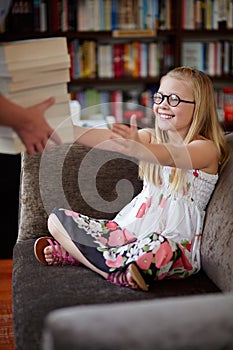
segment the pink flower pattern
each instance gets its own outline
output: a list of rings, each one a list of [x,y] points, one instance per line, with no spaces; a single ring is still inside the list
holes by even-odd
[[[111,247],[120,246],[124,245],[126,242],[125,235],[124,235],[122,230],[115,230],[110,233],[108,241],[108,245]]]
[[[121,255],[118,255],[115,260],[106,260],[106,265],[111,268],[114,267],[114,268],[118,268],[122,266],[123,258]]]
[[[109,221],[107,220],[102,222],[102,226],[106,228],[105,234],[97,235],[96,238],[96,243],[103,252],[112,249],[112,255],[106,255],[105,263],[112,271],[124,266],[127,261],[127,254],[134,248],[136,252],[140,252],[135,257],[135,261],[137,265],[142,272],[150,275],[153,274],[155,280],[161,280],[165,278],[169,278],[180,279],[192,272],[193,267],[186,255],[186,252],[190,252],[191,248],[191,242],[185,241],[181,244],[176,244],[176,255],[174,251],[174,241],[172,247],[169,242],[169,241],[159,233],[155,234],[154,232],[147,236],[147,244],[139,249],[138,247],[141,243],[129,230],[120,228],[118,224],[114,221]],[[136,216],[140,218],[144,216],[147,210],[151,205],[151,196],[141,205]],[[80,219],[80,214],[69,210],[64,210],[65,215],[70,217],[76,220]],[[158,242],[156,251],[145,247],[149,247],[148,238],[151,243],[156,240]],[[159,205],[163,207],[166,203],[166,199],[162,194]],[[86,224],[92,220],[87,217],[85,217]],[[123,251],[121,247],[125,247]],[[163,239],[158,238],[163,237]]]
[[[79,213],[69,210],[66,210],[64,211],[67,216],[70,216],[74,218],[75,219],[79,217]]]
[[[145,214],[146,210],[146,203],[144,203],[146,202],[142,203],[136,215],[136,218],[143,218]]]
[[[163,229],[158,228],[160,232],[151,232],[146,236],[138,238],[134,232],[130,232],[128,229],[120,227],[116,221],[112,220],[96,220],[96,231],[93,223],[93,219],[86,217],[83,220],[81,214],[68,210],[64,210],[65,215],[74,220],[80,228],[87,230],[92,236],[98,250],[103,253],[103,258],[107,267],[112,271],[123,268],[134,261],[144,276],[149,276],[154,280],[161,280],[165,278],[169,278],[180,279],[189,276],[197,271],[197,266],[191,264],[191,258],[192,244],[188,240],[180,242],[171,241],[162,235]],[[134,218],[138,219],[139,225],[140,225],[150,208],[150,214],[154,207],[158,207],[160,213],[169,209],[170,198],[170,194],[165,186],[165,182],[160,177],[160,182],[161,188],[155,197],[148,192],[148,185],[144,185],[143,190],[145,194],[142,201],[138,202],[134,214]],[[182,185],[181,195],[185,196],[188,201],[192,186],[192,178]],[[199,170],[193,170],[190,175],[196,180],[199,176]],[[172,181],[175,173],[173,168],[167,181]]]
[[[106,223],[106,227],[110,230],[115,230],[118,226],[118,224],[117,223],[113,221],[110,221]]]
[[[159,268],[169,263],[171,260],[173,256],[173,253],[171,247],[167,241],[163,243],[162,243],[160,247],[156,253],[155,256],[156,263],[155,264],[157,268]]]
[[[151,252],[147,252],[149,253],[145,253],[140,256],[137,260],[137,265],[143,270],[147,270],[149,269],[152,262],[153,257],[153,253]]]
[[[150,197],[145,201],[147,202],[143,202],[138,210],[137,215],[136,213],[136,218],[143,218],[145,216],[146,212],[147,209],[151,207],[152,199],[152,197]]]

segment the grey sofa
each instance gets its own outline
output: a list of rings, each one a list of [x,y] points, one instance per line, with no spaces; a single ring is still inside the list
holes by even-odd
[[[155,283],[147,293],[113,285],[85,267],[70,267],[44,266],[37,262],[33,253],[33,245],[36,238],[48,233],[46,223],[49,211],[56,206],[70,208],[94,217],[104,218],[112,218],[117,210],[142,188],[137,176],[137,165],[133,159],[127,159],[115,153],[89,149],[79,145],[55,147],[42,156],[22,156],[22,164],[20,202],[19,233],[13,256],[13,310],[16,350],[105,349],[201,349],[206,350],[233,349],[233,212],[232,208],[233,190],[233,155],[222,172],[215,191],[208,205],[204,228],[201,250],[203,268],[199,273],[184,280],[165,280]],[[233,133],[226,136],[232,154],[233,150]]]

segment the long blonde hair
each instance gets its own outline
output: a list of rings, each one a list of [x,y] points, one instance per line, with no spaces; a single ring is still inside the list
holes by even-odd
[[[209,77],[204,73],[192,67],[184,66],[175,68],[167,73],[164,77],[171,77],[189,84],[193,90],[195,105],[192,121],[188,132],[183,142],[187,145],[199,135],[209,140],[212,140],[216,146],[219,158],[219,165],[222,166],[228,158],[228,152],[225,139],[224,134],[219,122],[217,112],[215,100],[213,84]],[[157,164],[148,163],[141,161],[139,168],[139,175],[141,178],[146,177],[148,181],[152,182],[157,186],[160,182],[160,172],[161,166]],[[167,131],[161,130],[158,126],[157,118],[155,118],[155,132],[152,138],[152,143],[164,143],[168,142],[168,136]],[[172,184],[172,188],[176,190],[180,188],[185,171],[181,169],[175,168]],[[162,82],[163,77],[161,79]]]

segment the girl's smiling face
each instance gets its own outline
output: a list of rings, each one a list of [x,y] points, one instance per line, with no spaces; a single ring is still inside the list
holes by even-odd
[[[189,129],[193,116],[195,104],[180,102],[177,106],[173,107],[169,105],[166,96],[160,104],[153,104],[153,110],[155,114],[158,121],[158,125],[160,129],[168,131],[168,134],[175,131],[179,133],[184,140],[185,137]],[[184,81],[169,77],[165,77],[162,78],[160,86],[158,92],[164,95],[169,95],[174,94],[178,96],[181,100],[194,101],[193,91],[190,85]]]

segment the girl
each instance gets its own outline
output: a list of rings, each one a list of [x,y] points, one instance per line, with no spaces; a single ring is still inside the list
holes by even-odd
[[[139,159],[139,174],[144,182],[143,190],[127,206],[123,208],[113,220],[96,220],[76,212],[55,208],[48,218],[48,228],[53,238],[45,237],[39,238],[35,243],[34,249],[36,257],[41,263],[50,265],[83,264],[113,283],[147,291],[151,282],[167,278],[185,278],[200,270],[200,244],[202,227],[206,206],[217,182],[219,169],[227,158],[227,151],[223,133],[220,127],[216,110],[212,83],[204,73],[191,67],[180,67],[172,70],[162,77],[159,89],[154,95],[155,130],[143,129],[138,131],[135,116],[132,116],[130,126],[122,124],[114,124],[112,130],[93,130],[76,129],[78,143],[117,151]]]

